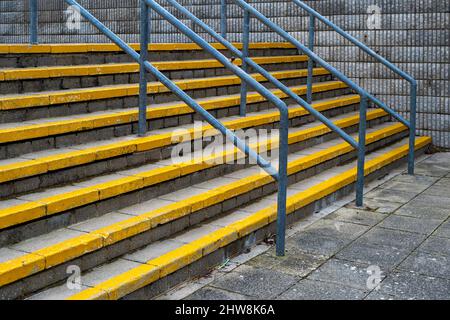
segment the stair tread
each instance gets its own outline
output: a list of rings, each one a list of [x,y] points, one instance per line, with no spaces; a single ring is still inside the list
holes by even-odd
[[[173,267],[169,267],[170,262],[167,259],[167,265],[159,265],[160,261],[164,261],[164,256],[186,245],[196,247],[202,245],[192,244],[197,240],[221,228],[229,228],[233,224],[256,217],[257,215],[261,216],[264,210],[276,204],[274,200],[270,198],[274,195],[262,198],[260,207],[253,204],[247,206],[223,217],[216,218],[189,229],[166,239],[124,255],[119,258],[83,273],[81,279],[85,289],[93,287],[102,292],[102,286],[107,280],[109,285],[116,278],[119,286],[126,286],[128,281],[133,281],[125,276],[126,273],[136,269],[136,275],[140,274],[138,269],[142,266],[155,266],[162,269],[166,267],[171,269],[167,272],[171,273]],[[315,180],[320,182],[305,190],[303,181],[289,186],[289,197],[288,201],[295,201],[301,195],[305,195],[315,191],[319,187],[335,183],[329,177],[337,177],[343,174],[354,174],[354,170],[356,163],[356,159],[346,165],[330,169],[316,175]],[[67,289],[66,284],[46,290],[29,298],[32,299],[39,299],[43,297],[55,299],[66,299],[77,293]],[[383,148],[383,155],[387,155],[391,152],[398,152],[399,148],[407,146],[408,142],[407,137],[392,145]],[[375,158],[377,155],[369,154],[367,158],[368,163],[372,160],[380,162],[382,157]],[[190,263],[188,260],[179,263],[179,269]],[[419,139],[418,143],[424,143],[425,139]],[[128,263],[127,261],[137,262],[139,264]],[[103,293],[102,298],[109,297]],[[124,268],[116,268],[119,264]],[[370,166],[374,167],[373,163],[365,166]],[[159,259],[158,264],[154,259]],[[191,254],[186,251],[185,255]],[[146,276],[143,272],[142,277]],[[92,279],[98,279],[93,282]],[[255,228],[258,228],[255,223]]]
[[[63,44],[39,44],[30,46],[29,44],[0,44],[0,54],[20,54],[45,53],[58,54],[100,52],[123,52],[123,50],[113,43],[65,43]],[[149,45],[149,51],[181,51],[204,50],[195,43],[154,43]],[[291,49],[295,48],[292,44],[284,42],[253,42],[249,43],[249,49],[266,49],[287,48]],[[135,50],[139,50],[141,44],[137,43],[130,43],[129,45]],[[212,46],[217,49],[224,49],[223,45],[216,43],[211,43]],[[237,42],[232,44],[237,48],[242,48],[242,43]]]
[[[118,84],[87,88],[69,89],[53,91],[47,91],[35,93],[11,94],[2,95],[0,98],[0,110],[7,110],[45,106],[57,105],[66,103],[70,103],[99,100],[107,98],[114,98],[132,96],[137,96],[139,93],[139,84]],[[221,76],[187,79],[173,80],[181,89],[185,90],[216,87],[214,86],[232,85],[241,84],[240,78],[235,75],[227,75]],[[275,71],[269,72],[275,77],[281,79],[304,77],[307,75],[307,69],[295,69],[291,70]],[[170,92],[160,81],[148,82],[148,90],[149,94],[153,93]],[[314,68],[314,75],[324,75],[329,73],[325,68]],[[267,81],[261,74],[250,74],[253,78],[261,82]]]
[[[90,76],[129,73],[139,73],[139,64],[135,63],[104,63],[102,64],[93,64],[70,66],[63,66],[15,68],[0,68],[0,81],[8,81],[32,79],[40,79],[69,76]],[[211,68],[224,67],[221,63],[214,59],[196,59],[194,60],[168,61],[156,61],[151,63],[160,71],[177,70],[204,69]],[[301,55],[274,56],[256,57],[252,58],[256,63],[264,65],[271,64],[300,62],[307,61],[307,56]],[[237,59],[233,62],[237,65],[241,65],[241,60]]]
[[[169,206],[176,203],[190,203],[186,200],[191,196],[198,196],[202,194],[201,199],[207,199],[202,195],[208,193],[208,189],[202,189],[193,185],[191,189],[196,191],[183,190],[182,192],[176,191],[146,202],[143,202],[138,205],[113,212],[106,216],[91,219],[84,222],[67,227],[61,230],[76,230],[80,232],[91,232],[92,236],[107,226],[112,227],[117,220],[117,226],[121,226],[126,229],[127,221],[133,221],[137,218],[146,216],[151,212],[158,212],[158,209]],[[50,239],[50,246],[55,243],[52,242],[55,237],[49,236],[50,233],[30,239],[8,247],[9,248],[26,248],[29,243],[34,244],[34,252],[38,250],[46,250],[47,254],[50,252],[56,253],[55,249],[52,249],[44,244]],[[210,189],[220,190],[221,187],[226,187],[233,183],[247,180],[247,178],[236,178],[232,179],[224,177],[222,178],[217,178],[215,183],[210,185]],[[81,243],[73,240],[65,245],[59,244],[61,258],[66,259],[72,257],[70,251],[66,252],[72,246],[76,246]],[[303,155],[294,153],[289,155],[289,161],[291,165],[299,158],[309,159],[310,157]],[[239,171],[245,171],[255,173],[255,166],[245,169]],[[133,212],[133,207],[139,210],[133,213],[137,217],[133,217],[129,214]],[[46,253],[33,253],[31,251],[27,251],[31,254],[41,256]],[[335,139],[335,145],[343,144],[339,139]],[[378,128],[371,128],[369,132],[376,132]],[[156,203],[161,199],[166,199],[162,202]],[[123,226],[119,223],[124,222]],[[38,244],[42,246],[37,248]],[[317,180],[316,176],[313,180]],[[100,237],[97,233],[96,237]],[[115,221],[107,219],[110,218]],[[243,177],[242,173],[240,176]]]

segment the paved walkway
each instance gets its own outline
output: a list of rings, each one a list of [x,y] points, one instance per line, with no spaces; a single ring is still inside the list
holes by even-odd
[[[365,210],[355,209],[352,203],[335,205],[309,219],[300,222],[290,230],[287,242],[287,255],[283,258],[275,258],[273,246],[259,245],[248,254],[237,257],[207,277],[185,284],[162,297],[162,299],[305,299],[450,299],[450,153],[441,153],[423,157],[416,166],[416,177],[405,175],[403,169],[392,174],[380,184],[367,193]]]

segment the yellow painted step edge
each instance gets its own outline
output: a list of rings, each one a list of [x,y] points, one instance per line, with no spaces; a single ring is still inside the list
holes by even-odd
[[[35,259],[20,257],[0,265],[0,286],[16,281],[24,277],[65,262],[84,254],[121,241],[161,225],[180,218],[189,214],[237,196],[272,182],[272,178],[264,173],[253,175],[229,184],[186,199],[182,202],[174,203],[138,216],[93,231],[87,235],[73,238],[43,249],[30,253]],[[288,168],[288,174],[291,175],[353,150],[351,146],[346,143],[342,143],[289,163]],[[369,144],[406,129],[402,124],[396,124],[368,135],[366,143]],[[358,123],[358,118],[352,123]],[[318,126],[317,130],[324,130]],[[19,278],[14,278],[14,273]],[[306,131],[315,129],[311,128]],[[346,121],[352,120],[342,119]],[[34,265],[33,269],[30,265]]]
[[[59,54],[77,53],[100,52],[120,52],[123,50],[114,44],[106,43],[74,43],[72,44],[47,44],[33,45],[33,46],[26,44],[0,44],[0,54],[46,53]],[[149,51],[191,51],[204,50],[197,45],[192,43],[161,43],[149,45]],[[250,43],[250,49],[290,49],[295,48],[292,44],[283,42],[260,42],[256,43]],[[212,43],[212,46],[217,49],[225,49],[222,44]],[[140,45],[136,43],[129,44],[135,50],[140,50]],[[238,49],[242,48],[242,43],[233,43]]]
[[[119,194],[123,194],[166,181],[198,171],[215,166],[230,158],[243,158],[244,154],[236,149],[223,152],[217,155],[213,155],[209,158],[194,159],[191,161],[155,169],[149,171],[99,184],[89,187],[41,199],[23,204],[2,209],[0,213],[0,229],[6,228],[38,218],[48,215],[51,215],[112,197]],[[305,132],[301,131],[289,134],[289,143],[295,143],[303,139],[307,139],[311,134],[308,128]],[[328,132],[328,129],[323,125],[319,125],[318,135]],[[385,115],[384,111],[375,110],[374,113],[377,117]],[[269,144],[266,148],[270,150],[271,146],[271,142],[266,142],[260,145]],[[33,214],[28,212],[28,205],[34,209]],[[259,148],[259,144],[251,145],[254,149]],[[341,120],[339,123],[346,125],[347,122]],[[353,117],[353,122],[357,123],[357,118]]]
[[[115,85],[98,87],[56,91],[55,92],[31,94],[7,95],[0,97],[0,110],[10,110],[62,104],[89,101],[138,95],[139,91],[139,84],[128,84],[126,85]],[[229,76],[223,76],[206,78],[175,80],[174,83],[183,90],[193,90],[198,89],[233,85],[237,85],[241,83],[240,78],[234,75]],[[277,79],[291,79],[307,76],[307,69],[296,70],[276,71],[270,73]],[[152,82],[148,84],[148,93],[152,94],[170,92],[161,82]],[[329,73],[325,68],[314,68],[314,75],[325,75]],[[262,82],[268,81],[261,74],[252,74],[251,76],[256,80]]]
[[[96,161],[136,152],[146,151],[164,146],[172,145],[174,137],[172,133],[168,133],[142,138],[137,138],[129,141],[116,143],[99,147],[94,147],[79,151],[72,151],[67,153],[49,156],[21,162],[0,166],[0,183],[45,173],[69,167],[85,164]],[[233,130],[246,128],[279,121],[279,112],[265,114],[252,116],[223,122],[226,127]],[[336,99],[329,99],[313,103],[312,105],[318,112],[357,103],[361,100],[357,94]],[[300,107],[289,109],[289,114],[290,118],[303,116],[309,114],[306,110]],[[211,134],[212,125],[202,126],[202,132]],[[188,130],[192,137],[203,137],[203,135],[192,130]]]
[[[136,63],[115,63],[113,64],[100,64],[88,65],[66,66],[44,67],[5,69],[0,69],[0,81],[30,80],[31,79],[42,79],[60,77],[90,76],[129,73],[139,73],[139,65]],[[158,70],[163,71],[202,69],[220,68],[224,66],[216,60],[212,59],[203,60],[169,61],[151,62]],[[251,59],[257,63],[263,65],[302,62],[307,61],[309,57],[302,55],[296,56],[283,56],[255,57]],[[241,59],[235,59],[234,64],[240,66],[242,63]]]
[[[113,111],[109,114],[86,116],[86,117],[69,120],[50,122],[34,125],[21,126],[5,129],[0,129],[0,143],[7,143],[17,141],[26,140],[78,131],[91,130],[97,128],[136,122],[138,118],[138,113],[137,108],[132,111]],[[147,112],[147,116],[148,120],[166,117],[195,113],[192,109],[181,101],[172,105],[166,106],[149,108]],[[240,101],[240,95],[230,95],[230,96],[210,98],[197,100],[200,105],[207,110],[214,110],[239,105]],[[348,87],[343,82],[337,81],[328,81],[326,82],[320,82],[313,85],[313,92],[316,93],[339,89]],[[266,99],[257,93],[249,93],[247,96],[247,103],[250,104],[266,101]],[[306,85],[291,87],[292,91],[297,94],[302,95],[306,93]],[[287,97],[281,90],[271,90],[275,95],[281,98]]]
[[[274,204],[246,218],[231,224],[161,256],[155,259],[150,260],[145,264],[118,275],[69,297],[67,300],[99,300],[103,299],[116,300],[154,282],[159,279],[196,261],[210,253],[209,248],[219,248],[231,243],[236,237],[241,238],[267,225],[276,220],[277,206]],[[288,202],[287,214],[291,214],[295,211],[342,188],[356,181],[357,171],[353,168],[313,187],[289,197]],[[365,163],[365,176],[407,155],[409,145],[404,145]],[[432,141],[429,137],[421,137],[416,140],[415,148],[419,149],[424,147]],[[223,239],[219,245],[215,242],[219,237]]]

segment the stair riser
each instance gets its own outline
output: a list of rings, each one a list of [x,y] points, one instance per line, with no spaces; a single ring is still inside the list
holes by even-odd
[[[42,289],[67,279],[68,275],[66,271],[69,265],[78,265],[83,272],[119,257],[125,254],[167,237],[191,226],[255,201],[260,198],[276,192],[276,183],[272,183],[217,205],[213,206],[194,213],[189,216],[158,227],[149,231],[84,256],[27,278],[15,283],[0,288],[0,299],[13,299],[22,298]],[[188,267],[184,268],[153,284],[134,293],[127,297],[131,299],[148,299],[164,292],[177,284],[192,278],[206,274],[212,268],[222,263],[227,259],[243,252],[254,244],[263,240],[270,234],[274,234],[276,230],[276,225],[272,224],[217,251]],[[290,224],[329,205],[344,196],[354,192],[354,186],[351,185],[292,214],[288,216],[287,222]],[[288,184],[292,184],[313,177],[317,172],[321,172],[347,161],[349,157],[356,158],[356,152],[342,156],[291,176]],[[374,143],[368,148],[372,151],[397,139],[393,136],[392,138]],[[368,182],[381,177],[392,168],[388,168],[366,178]],[[401,161],[393,166],[399,166]]]
[[[158,148],[143,152],[138,152],[99,161],[96,162],[51,172],[18,180],[7,182],[0,184],[0,198],[5,198],[13,195],[17,196],[21,194],[37,190],[41,188],[46,188],[62,184],[66,184],[87,178],[104,174],[112,173],[118,170],[123,170],[157,161],[166,159],[171,157],[173,146]],[[352,105],[323,112],[326,117],[332,117],[338,114],[356,110],[360,105]],[[290,123],[290,127],[298,126],[316,120],[312,115],[291,119]],[[254,127],[251,129],[270,129],[277,128],[279,123],[275,123]],[[206,140],[204,144],[210,144]],[[381,121],[389,119],[387,117]]]
[[[30,67],[53,66],[79,65],[113,63],[125,63],[134,62],[129,55],[122,52],[93,52],[89,53],[57,54],[2,54],[0,58],[0,68],[25,68]],[[150,51],[150,61],[171,61],[182,60],[205,59],[211,59],[211,55],[201,50],[186,51]],[[297,49],[256,49],[250,51],[250,56],[292,55],[298,54]],[[220,50],[220,52],[229,57],[228,51]]]
[[[2,111],[0,115],[0,122],[5,123],[39,119],[53,117],[58,117],[82,114],[86,114],[98,111],[110,110],[135,107],[139,105],[139,95],[104,99],[45,106],[41,106],[8,110]],[[240,85],[220,86],[215,87],[211,83],[211,87],[184,91],[193,98],[196,99],[221,95],[228,95],[240,93]],[[165,93],[151,94],[148,97],[148,104],[156,104],[179,101],[179,98],[170,92],[163,92]],[[282,80],[284,84],[289,86],[305,84],[307,79],[305,78],[297,78]],[[313,77],[315,82],[332,80],[329,75]],[[264,83],[267,88],[274,88],[274,86],[266,82]]]
[[[183,282],[203,276],[207,275],[213,269],[228,259],[238,255],[247,251],[257,244],[263,241],[268,237],[276,233],[276,221],[269,225],[258,230],[226,246],[167,276],[151,284],[124,297],[123,300],[148,300],[168,291],[170,289]],[[332,194],[314,202],[288,216],[287,223],[289,225],[301,220],[339,200],[346,196],[355,192],[355,182],[337,191]],[[366,177],[367,182],[376,180],[384,176],[394,169],[404,164],[407,158],[402,158],[381,169]],[[418,156],[424,153],[426,149],[422,149],[417,152]]]
[[[59,148],[83,144],[85,143],[130,135],[137,134],[138,126],[137,122],[130,123],[98,128],[93,130],[89,130],[66,134],[4,144],[0,145],[0,159],[5,159],[17,157],[24,154],[55,148]],[[193,121],[202,121],[201,115],[195,113],[177,116],[154,119],[149,120],[147,124],[150,131],[155,130],[193,123]],[[350,89],[340,89],[316,93],[312,96],[315,100],[329,98],[350,93]],[[239,106],[212,110],[208,111],[214,116],[219,118],[236,115],[239,115]],[[273,103],[264,102],[249,104],[247,108],[247,112],[252,112],[266,110],[273,107]],[[292,99],[283,99],[288,104],[293,103]]]
[[[139,83],[139,73],[134,72],[132,73],[127,73],[91,76],[83,76],[63,77],[39,79],[4,81],[0,81],[0,94],[17,94],[46,91],[73,89],[95,87],[99,86],[112,85],[135,83]],[[200,69],[168,71],[163,70],[165,75],[172,79],[186,79],[210,77],[228,75],[233,73],[226,68],[210,68],[208,69]],[[282,64],[274,64],[262,65],[267,71],[277,71],[295,69],[306,69],[307,63],[284,63]],[[149,81],[155,81],[154,77],[148,76]]]

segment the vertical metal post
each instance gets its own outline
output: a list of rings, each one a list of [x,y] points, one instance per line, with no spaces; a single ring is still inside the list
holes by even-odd
[[[221,0],[221,34],[224,39],[228,38],[227,37],[227,0]]]
[[[365,164],[366,138],[367,116],[367,112],[368,98],[364,96],[361,96],[360,111],[359,137],[358,159],[357,170],[356,198],[356,206],[361,207],[363,206],[364,185],[365,175]]]
[[[413,82],[411,84],[411,90],[410,113],[410,130],[409,145],[408,168],[408,172],[410,175],[414,175],[415,148],[416,126],[417,99],[417,83]]]
[[[140,67],[139,108],[138,136],[145,136],[147,131],[147,72],[144,64],[148,59],[149,29],[149,8],[144,0],[140,0],[140,5]]]
[[[287,110],[283,110],[280,115],[280,119],[279,166],[278,194],[277,209],[277,227],[276,250],[277,256],[285,256],[285,244],[286,222],[286,215],[287,189],[288,179],[287,175],[288,153],[288,145],[289,123],[289,115]]]
[[[249,36],[250,30],[250,13],[248,10],[244,10],[243,33],[243,49],[242,51],[243,55],[242,64],[242,68],[246,73],[248,70],[248,66],[246,62],[245,63],[245,58],[249,58],[249,40],[250,34]],[[247,84],[245,81],[241,81],[241,91],[240,112],[240,116],[246,116],[247,94]]]
[[[30,0],[29,4],[30,8],[30,43],[33,44],[38,44],[38,15],[37,10],[38,12],[37,4],[37,0]]]
[[[312,90],[313,74],[314,62],[310,57],[308,60],[308,67],[307,88],[307,101],[310,105],[312,102]],[[311,51],[314,51],[314,44],[315,30],[315,17],[312,15],[310,15],[309,24],[309,42],[308,46]]]

